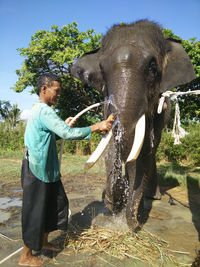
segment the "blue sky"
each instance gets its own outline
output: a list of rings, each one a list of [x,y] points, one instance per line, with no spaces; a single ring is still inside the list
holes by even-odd
[[[29,94],[30,88],[21,93],[16,93],[10,89],[14,84],[18,80],[14,70],[20,69],[24,58],[19,55],[17,48],[28,47],[32,35],[38,30],[49,30],[52,25],[57,25],[61,27],[74,21],[78,22],[78,27],[80,31],[85,31],[89,29],[94,29],[96,33],[101,33],[105,34],[110,27],[114,24],[122,22],[130,23],[140,19],[146,18],[150,20],[158,22],[164,28],[171,29],[174,33],[183,39],[187,39],[195,37],[200,41],[200,21],[199,17],[200,11],[200,0],[106,0],[97,1],[93,0],[0,0],[0,20],[1,30],[0,53],[0,76],[1,80],[0,87],[0,100],[8,100],[13,104],[17,104],[21,110],[31,109],[32,104],[37,100],[37,96]]]

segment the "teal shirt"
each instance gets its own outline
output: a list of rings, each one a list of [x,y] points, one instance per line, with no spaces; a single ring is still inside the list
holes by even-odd
[[[28,154],[29,166],[31,171],[37,178],[46,183],[51,182],[55,182],[59,180],[61,176],[59,169],[58,155],[56,145],[56,141],[57,137],[64,139],[72,140],[76,139],[89,139],[91,135],[91,127],[76,128],[72,128],[68,126],[65,122],[58,117],[54,110],[43,102],[39,101],[33,105],[27,124],[25,134],[25,145],[28,149]]]

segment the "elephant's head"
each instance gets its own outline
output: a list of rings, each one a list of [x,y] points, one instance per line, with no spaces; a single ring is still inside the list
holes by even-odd
[[[99,49],[84,55],[72,66],[71,71],[72,75],[100,91],[105,97],[109,97],[112,103],[107,110],[107,115],[112,112],[117,112],[121,133],[121,139],[113,138],[110,148],[110,155],[107,161],[107,171],[108,181],[106,192],[107,200],[107,205],[113,210],[118,209],[122,202],[120,199],[121,189],[123,183],[121,177],[121,167],[116,172],[116,161],[118,161],[115,151],[119,151],[121,160],[126,163],[126,175],[128,182],[128,194],[127,201],[129,222],[134,216],[132,207],[133,201],[136,197],[138,188],[143,187],[145,182],[140,183],[146,179],[146,184],[156,175],[155,158],[156,150],[160,140],[161,133],[169,106],[160,115],[156,114],[159,98],[163,92],[190,81],[195,78],[194,70],[189,58],[182,46],[178,41],[165,39],[159,26],[153,23],[146,21],[140,21],[133,24],[114,26],[105,36]],[[137,156],[129,160],[132,149],[133,140],[136,134],[136,127],[138,129],[139,143],[138,148],[141,153],[136,152]],[[139,130],[144,129],[144,134]],[[146,121],[146,128],[143,127]]]

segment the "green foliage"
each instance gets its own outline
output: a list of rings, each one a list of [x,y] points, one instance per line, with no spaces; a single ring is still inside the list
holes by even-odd
[[[93,29],[88,30],[85,32],[79,32],[76,21],[71,23],[73,24],[65,25],[60,29],[55,25],[52,26],[50,30],[39,30],[31,37],[31,41],[28,48],[19,48],[18,50],[21,56],[25,57],[25,59],[21,69],[16,70],[16,74],[18,75],[18,80],[13,89],[17,92],[21,92],[29,86],[33,88],[32,93],[37,93],[37,84],[38,76],[46,72],[57,74],[61,78],[63,90],[59,102],[56,107],[58,109],[60,117],[64,119],[70,116],[74,116],[76,113],[92,103],[99,101],[100,97],[98,92],[93,89],[83,85],[80,81],[71,77],[69,70],[70,64],[71,64],[84,53],[97,48],[101,39],[101,34],[95,34]]]
[[[66,153],[75,154],[76,152],[76,142],[78,141],[74,140],[70,141],[71,140],[65,140],[64,151],[62,152]],[[59,151],[60,153],[60,150]]]
[[[95,151],[95,150],[97,146],[101,140],[102,137],[101,134],[96,132],[97,133],[93,133],[90,139],[90,150],[91,152]]]
[[[171,135],[171,131],[169,134],[167,131],[164,131],[162,135],[161,143],[160,144],[157,153],[157,159],[160,160],[164,160],[172,162],[179,162],[184,159],[185,159],[185,154],[182,145],[174,145],[174,139]]]
[[[96,148],[101,139],[101,134],[99,133],[93,133],[89,141],[87,140],[65,140],[64,145],[63,154],[66,153],[84,155],[88,155],[92,153]],[[58,140],[60,141],[57,141],[57,148],[59,154],[62,140]]]
[[[88,141],[84,140],[80,140],[80,141],[76,143],[76,153],[78,154],[87,155],[91,154],[90,145],[90,143]]]
[[[103,98],[97,91],[82,83],[76,79],[71,77],[69,72],[69,68],[72,63],[84,53],[97,48],[100,44],[101,38],[101,34],[95,34],[93,29],[83,32],[79,32],[76,21],[71,23],[70,25],[64,25],[60,30],[58,26],[54,25],[48,30],[38,30],[31,38],[28,48],[19,48],[20,55],[25,58],[21,69],[16,70],[16,74],[18,75],[18,80],[13,88],[16,92],[20,92],[30,86],[33,88],[32,93],[38,92],[36,86],[39,75],[45,72],[51,72],[61,76],[63,89],[59,102],[56,107],[61,118],[65,119],[70,116],[74,116],[81,110],[92,103],[101,101]],[[184,48],[188,54],[194,66],[197,76],[200,77],[200,42],[193,38],[189,40],[183,40],[168,29],[163,29],[164,36],[181,40]],[[180,103],[181,109],[181,118],[195,118],[199,119],[200,115],[200,107],[199,98],[194,96],[183,96]],[[82,126],[88,123],[89,117],[79,119],[77,126]]]
[[[183,124],[187,125],[189,121],[194,121],[192,120],[199,121],[200,121],[200,99],[199,95],[183,95],[178,98],[179,102],[181,116],[181,120]],[[200,77],[194,80],[187,85],[180,86],[178,89],[180,91],[196,90],[200,90]]]
[[[190,133],[182,140],[182,144],[183,148],[186,152],[186,160],[194,165],[199,165],[200,163],[200,124],[192,123],[190,123],[188,129],[187,127],[187,131]]]
[[[24,136],[25,126],[23,121],[20,121],[16,126],[15,128],[11,127],[9,123],[8,122],[4,122],[0,123],[0,149],[7,150],[16,150],[23,149],[24,145]]]
[[[181,139],[182,144],[178,145],[174,145],[174,140],[171,135],[171,132],[168,132],[166,128],[164,132],[163,131],[162,139],[157,152],[157,160],[162,161],[184,163],[194,166],[198,166],[200,163],[200,124],[196,123],[190,123],[186,130],[190,133],[185,138]],[[24,143],[24,137],[25,125],[23,121],[20,121],[15,128],[10,127],[9,122],[4,122],[0,123],[0,150],[12,151],[23,151]],[[85,155],[91,154],[96,148],[101,139],[101,135],[98,133],[93,133],[89,141],[85,140],[79,140],[81,141],[74,140],[70,141],[66,139],[63,153]],[[60,151],[61,140],[57,142],[58,152]]]
[[[178,145],[174,145],[174,139],[171,135],[171,132],[168,132],[166,128],[164,132],[163,133],[162,138],[157,153],[157,160],[161,161],[162,160],[168,161],[171,162],[186,162],[190,164],[195,166],[200,164],[200,123],[196,123],[192,122],[194,123],[189,123],[189,125],[186,130],[189,134],[184,138],[180,139],[182,143]]]

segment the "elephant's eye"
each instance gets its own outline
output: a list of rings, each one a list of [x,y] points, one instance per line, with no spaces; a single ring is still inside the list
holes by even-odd
[[[155,59],[152,59],[149,64],[149,74],[154,76],[155,77],[156,77],[158,72],[157,69],[157,64]]]
[[[78,75],[82,75],[83,73],[83,69],[79,67],[77,67],[77,71],[76,69]]]

